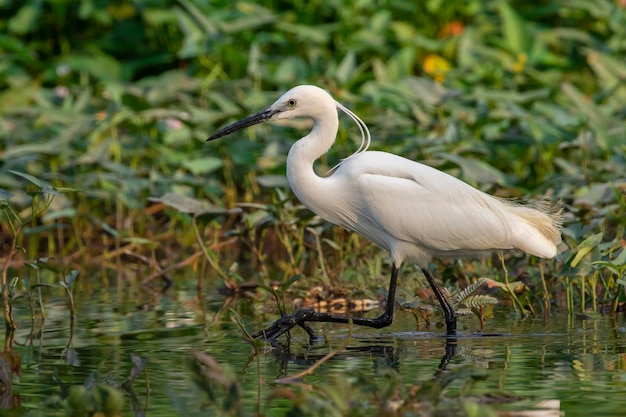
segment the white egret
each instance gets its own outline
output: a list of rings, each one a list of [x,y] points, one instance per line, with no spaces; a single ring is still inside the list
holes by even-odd
[[[367,150],[371,136],[365,124],[353,113],[335,100],[326,91],[314,86],[302,85],[291,89],[265,110],[224,128],[206,140],[213,140],[243,128],[268,121],[301,117],[310,118],[314,122],[311,132],[296,142],[290,149],[286,163],[287,179],[294,193],[305,206],[326,220],[358,233],[390,252],[392,264],[386,311],[376,319],[343,316],[306,310],[298,311],[295,315],[281,318],[272,326],[256,335],[273,340],[297,324],[313,335],[306,322],[315,321],[348,323],[351,319],[354,324],[380,328],[392,324],[398,270],[404,261],[413,262],[421,268],[443,310],[448,335],[456,333],[456,315],[428,269],[430,258],[453,258],[479,256],[491,251],[517,249],[542,258],[554,258],[560,239],[561,209],[559,204],[540,203],[523,205],[491,196],[448,174],[426,165],[389,153]],[[338,165],[332,174],[325,177],[317,176],[313,167],[315,161],[333,145],[338,129],[338,110],[345,112],[358,124],[362,135],[361,147]]]

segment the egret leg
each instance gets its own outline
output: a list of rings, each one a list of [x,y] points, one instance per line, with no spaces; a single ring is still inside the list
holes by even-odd
[[[443,293],[436,283],[434,278],[430,271],[422,267],[422,272],[423,272],[427,280],[439,302],[443,311],[446,324],[447,334],[450,335],[455,335],[456,333],[457,322],[456,321],[456,314],[454,310],[450,305]]]
[[[313,336],[312,331],[305,322],[322,322],[347,323],[351,322],[356,325],[378,328],[386,327],[392,324],[398,273],[398,268],[393,263],[385,311],[382,315],[375,319],[359,317],[352,317],[328,313],[317,312],[311,309],[302,309],[297,311],[294,315],[281,317],[269,327],[251,335],[255,338],[262,337],[271,342],[294,327],[299,326],[304,328],[312,339]]]

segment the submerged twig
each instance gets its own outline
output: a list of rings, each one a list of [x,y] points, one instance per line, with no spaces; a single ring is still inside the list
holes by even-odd
[[[230,312],[232,316],[233,321],[236,323],[244,335],[247,341],[255,345],[259,343],[246,329],[241,318],[238,313],[234,310],[230,308]]]
[[[207,247],[203,240],[199,229],[197,224],[197,220],[198,214],[195,214],[192,218],[192,224],[195,235],[198,242],[199,243],[207,261],[215,271],[224,281],[228,281],[228,275],[222,271],[217,262],[213,257],[214,253]]]
[[[16,327],[12,312],[12,305],[11,294],[7,278],[10,262],[14,256],[19,250],[17,247],[17,237],[23,226],[21,225],[12,239],[11,238],[11,243],[2,272],[1,282],[4,305],[5,329],[8,331],[14,331]]]
[[[174,270],[179,269],[192,263],[203,255],[203,251],[199,250],[190,256],[179,262],[162,269],[160,269],[142,280],[141,284],[145,285],[149,283],[155,279],[160,277]]]
[[[501,265],[503,269],[505,284],[505,289],[513,301],[513,306],[516,313],[520,314],[524,314],[524,307],[510,285],[508,269],[507,269],[504,257],[502,252],[499,252],[498,255]]]

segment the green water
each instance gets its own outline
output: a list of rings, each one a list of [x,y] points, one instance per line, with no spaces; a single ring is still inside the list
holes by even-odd
[[[390,328],[379,330],[355,328],[351,339],[346,325],[321,326],[328,332],[333,349],[347,341],[347,347],[298,384],[277,384],[276,379],[302,371],[329,352],[329,346],[322,343],[308,350],[304,332],[295,329],[289,352],[264,349],[257,354],[222,307],[222,300],[212,295],[212,300],[198,304],[195,292],[172,290],[164,297],[141,289],[79,290],[77,319],[72,332],[67,303],[63,297],[50,298],[46,305],[46,320],[31,321],[26,302],[17,302],[15,311],[19,326],[12,348],[21,355],[22,375],[14,378],[11,396],[22,405],[15,407],[6,415],[55,416],[67,415],[61,399],[61,384],[81,384],[90,379],[119,386],[133,368],[131,354],[147,359],[145,371],[133,383],[135,401],[127,395],[125,415],[133,415],[130,403],[149,416],[193,416],[216,415],[216,406],[209,404],[207,395],[192,382],[189,362],[193,351],[210,354],[241,388],[246,412],[250,415],[282,416],[290,406],[288,398],[268,398],[278,389],[296,392],[332,387],[349,391],[355,379],[384,384],[390,374],[401,380],[400,386],[420,386],[434,379],[446,353],[446,340],[439,329],[433,328],[428,332],[417,331],[411,314],[399,312]],[[489,398],[501,398],[504,393],[512,399],[504,403],[499,401],[491,405],[496,410],[528,410],[544,400],[558,400],[557,410],[568,416],[617,416],[626,414],[626,324],[622,318],[615,322],[603,317],[583,319],[557,313],[547,321],[540,319],[516,319],[514,314],[503,307],[498,309],[496,317],[488,320],[484,333],[477,332],[475,317],[460,318],[461,330],[454,353],[447,363],[448,373],[466,367],[482,372],[483,378],[468,385],[466,380],[449,384],[441,403],[422,416],[465,399],[482,403]],[[250,301],[235,300],[230,307],[238,311],[252,331],[261,324],[253,315]]]

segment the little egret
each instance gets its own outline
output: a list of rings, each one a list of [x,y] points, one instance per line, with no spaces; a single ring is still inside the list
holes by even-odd
[[[392,323],[398,271],[404,261],[413,262],[421,268],[442,308],[448,335],[456,334],[456,314],[427,268],[431,257],[452,258],[479,256],[491,251],[517,249],[542,258],[554,258],[560,240],[561,209],[559,204],[540,203],[523,205],[491,196],[450,175],[429,166],[389,153],[367,150],[370,143],[370,134],[364,122],[320,88],[303,84],[291,89],[265,110],[221,129],[206,140],[213,140],[244,128],[267,121],[303,117],[314,120],[311,132],[293,144],[288,154],[286,165],[288,183],[297,197],[304,205],[327,221],[359,233],[389,252],[391,256],[391,275],[385,312],[375,319],[316,312],[309,309],[297,311],[293,316],[282,317],[270,327],[256,334],[271,341],[296,325],[302,326],[312,337],[314,333],[305,322],[326,322],[349,323],[377,328],[386,327]],[[327,177],[319,177],[314,170],[314,162],[329,150],[335,141],[339,123],[338,110],[343,111],[358,124],[362,137],[362,144],[356,152],[344,160]]]

